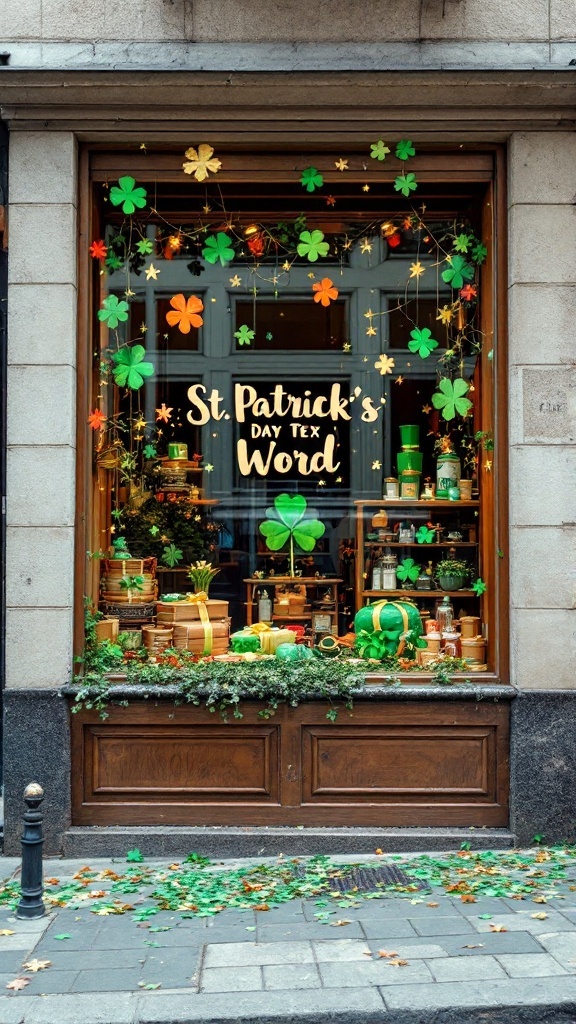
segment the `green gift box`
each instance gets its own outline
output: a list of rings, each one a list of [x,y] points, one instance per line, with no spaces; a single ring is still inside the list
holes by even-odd
[[[414,647],[418,645],[418,640],[422,631],[422,624],[417,606],[408,600],[396,601],[382,600],[360,609],[355,616],[354,629],[357,634],[363,632],[377,634],[384,647],[387,656],[397,656],[414,657]],[[366,658],[373,655],[365,654]]]
[[[168,445],[168,458],[170,461],[183,460],[188,461],[188,449],[187,445],[182,443],[170,442]]]
[[[251,652],[257,653],[261,651],[260,641],[258,635],[252,633],[247,631],[239,631],[231,635],[230,639],[232,652],[239,654]]]

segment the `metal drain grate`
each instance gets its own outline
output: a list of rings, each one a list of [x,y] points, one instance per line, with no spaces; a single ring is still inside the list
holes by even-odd
[[[419,889],[424,887],[415,879],[411,878],[395,866],[391,865],[374,868],[366,868],[358,867],[348,872],[342,877],[331,877],[327,879],[328,887],[331,891],[340,892],[349,892],[354,889],[365,892],[374,891],[388,884],[413,887]],[[298,866],[295,872],[298,877],[305,877],[306,871],[305,866]]]

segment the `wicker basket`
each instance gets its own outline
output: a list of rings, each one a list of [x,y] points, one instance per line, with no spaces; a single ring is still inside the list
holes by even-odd
[[[104,569],[103,576],[110,578],[121,578],[129,575],[131,576],[148,574],[153,577],[155,576],[157,560],[151,557],[140,559],[136,558],[118,559],[106,559],[103,563]]]
[[[153,626],[144,626],[142,630],[144,645],[149,652],[157,654],[161,652],[172,645],[173,633],[172,628],[161,628]]]
[[[104,577],[102,583],[103,597],[106,602],[111,602],[119,604],[150,603],[156,599],[158,586],[156,579],[147,575],[140,587],[126,588],[121,585],[122,578],[114,578]]]
[[[138,624],[153,621],[155,616],[156,603],[124,604],[119,604],[106,602],[104,608],[105,612],[108,617],[115,617],[119,619],[121,626],[124,624]]]

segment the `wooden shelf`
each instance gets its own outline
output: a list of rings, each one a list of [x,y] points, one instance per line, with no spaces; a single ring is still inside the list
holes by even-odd
[[[251,583],[255,585],[261,585],[266,584],[270,585],[279,584],[302,584],[324,586],[343,583],[343,580],[339,578],[328,578],[324,577],[320,578],[314,577],[311,578],[301,577],[276,576],[268,578],[251,578],[242,580],[245,583]]]
[[[466,507],[478,508],[480,503],[477,499],[452,501],[443,499],[419,500],[412,500],[396,498],[383,498],[381,499],[355,500],[354,504],[359,507],[367,507],[382,508],[385,506],[403,508],[425,508],[456,509]]]
[[[400,598],[404,596],[430,597],[445,596],[477,597],[473,590],[444,591],[445,590],[407,590],[398,588],[394,590],[366,590],[362,591],[362,596],[386,597],[396,595]]]
[[[398,542],[376,541],[365,541],[365,547],[386,547],[397,548],[414,547],[424,551],[429,548],[472,547],[478,547],[478,542],[451,541],[443,542],[435,542],[423,544],[419,544],[416,542]]]

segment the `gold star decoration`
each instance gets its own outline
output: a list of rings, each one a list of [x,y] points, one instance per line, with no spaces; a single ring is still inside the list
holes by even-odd
[[[431,413],[432,409],[430,405],[428,404],[427,404],[422,407],[422,412],[424,415],[428,415]]]
[[[371,325],[370,325],[366,331],[366,335],[369,336],[375,336],[377,335],[377,331],[375,327]],[[363,360],[367,362],[367,359]]]
[[[200,144],[197,151],[193,146],[186,150],[185,154],[186,162],[182,165],[183,169],[186,174],[193,174],[195,179],[200,182],[209,178],[209,173],[216,174],[222,165],[220,160],[213,156],[214,150],[210,145],[204,144]]]
[[[320,479],[318,482],[318,486],[321,487],[322,487],[326,486],[326,482],[324,479]]]
[[[162,421],[168,423],[171,418],[173,410],[173,407],[167,407],[165,403],[162,403],[160,408],[156,408],[156,421]]]
[[[370,308],[364,313],[364,317],[370,320],[376,315]]]
[[[291,265],[287,259],[282,266],[283,271],[287,272],[291,270]]]
[[[492,468],[492,461],[490,460],[486,460],[484,464],[484,469],[486,472],[490,472]]]
[[[348,165],[348,161],[341,158],[339,160],[335,161],[335,165],[336,169],[342,172],[349,169]]]
[[[241,283],[240,275],[236,274],[234,276],[229,279],[232,287],[240,287]]]
[[[312,280],[313,279],[315,278],[315,274],[312,272],[311,272],[307,274],[308,278]]]
[[[338,484],[342,483],[342,479],[344,479],[340,476],[335,479],[335,482]]]
[[[134,297],[135,293],[129,286],[125,291],[124,294],[126,298],[129,298]]]
[[[208,214],[210,211],[211,213],[211,206],[207,203],[202,207],[202,211],[206,214]]]
[[[375,369],[379,370],[380,374],[383,375],[391,373],[395,365],[395,361],[391,358],[384,354],[381,354],[379,358],[374,365]]]
[[[343,345],[343,351],[346,352],[350,352],[351,350],[351,345],[349,342],[345,342]]]
[[[330,195],[326,197],[326,205],[334,207],[336,203],[336,200],[334,196]]]
[[[140,329],[141,333],[146,333],[148,329],[146,324],[143,322],[142,324],[141,322]]]
[[[454,316],[454,312],[449,306],[445,305],[437,311],[439,315],[436,318],[437,321],[441,321],[442,325],[448,325],[452,320]]]
[[[146,280],[151,280],[149,279],[157,280],[160,270],[154,267],[152,262],[146,270]]]
[[[362,187],[362,191],[367,193],[370,189],[370,185],[368,184],[364,184]]]
[[[205,471],[208,473],[213,472],[214,468],[213,464],[207,463],[204,466]]]
[[[381,462],[378,460],[374,460],[372,463],[372,467],[371,467],[373,471],[380,470],[382,467]]]
[[[366,236],[360,243],[360,247],[361,253],[372,252],[372,244]]]
[[[137,430],[141,430],[145,428],[147,423],[147,421],[140,415],[138,419],[135,421],[134,425],[134,429]]]
[[[400,375],[395,379],[395,382],[393,383],[399,384],[399,385],[403,383],[404,378]]]
[[[425,272],[425,268],[419,260],[411,265],[410,270],[410,278],[417,278],[421,276]]]
[[[146,143],[142,142],[139,147],[142,151],[146,152]]]

